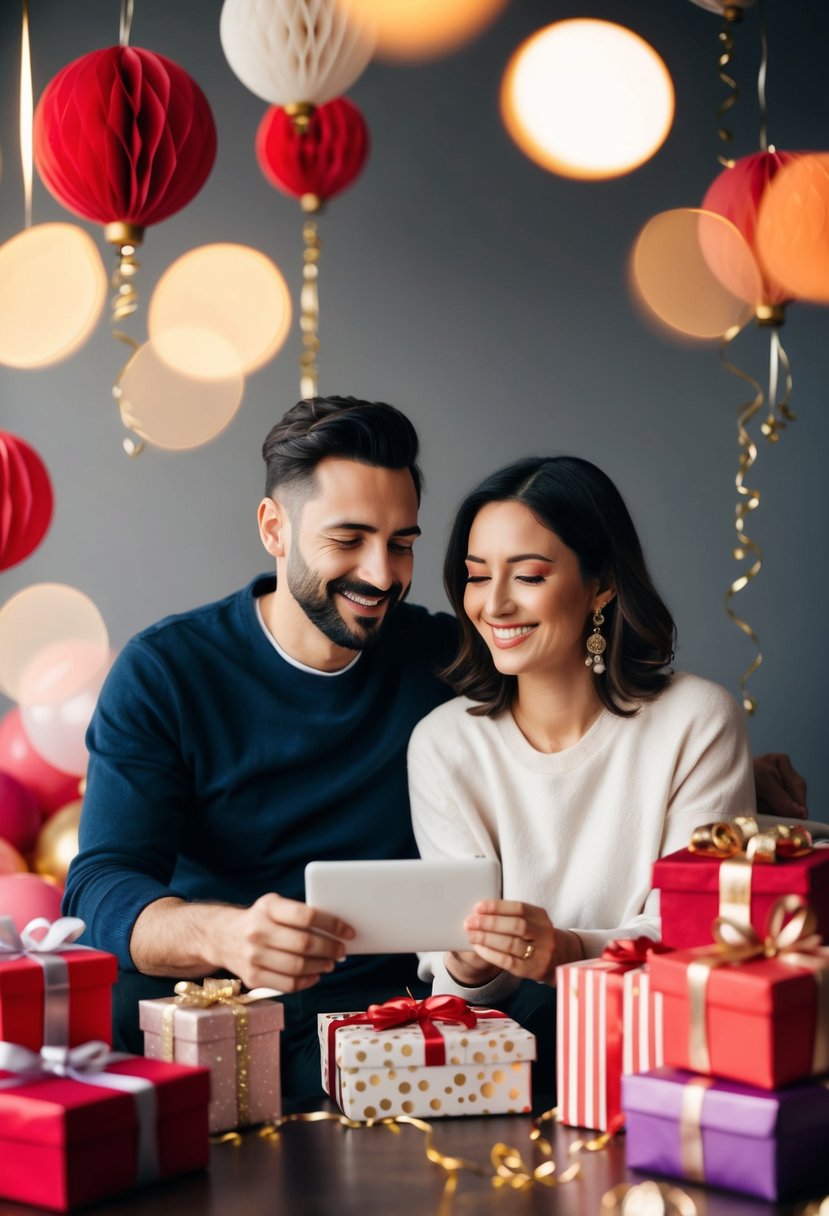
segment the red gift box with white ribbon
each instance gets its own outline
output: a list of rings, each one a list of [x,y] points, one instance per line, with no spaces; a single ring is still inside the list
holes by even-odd
[[[122,1193],[147,1183],[205,1167],[209,1156],[208,1113],[210,1070],[112,1053],[103,1042],[92,1042],[73,1048],[43,1048],[39,1054],[14,1044],[0,1043],[0,1197],[61,1211]]]
[[[558,966],[557,971],[557,1101],[559,1121],[567,1125],[614,1133],[624,1122],[621,1103],[621,1075],[644,1071],[662,1065],[662,997],[652,991],[646,961],[663,947],[646,937],[613,941],[601,957]]]
[[[62,917],[52,923],[43,918],[31,920],[19,934],[10,917],[0,917],[0,1039],[38,1051],[43,1046],[74,1046],[94,1039],[112,1043],[111,1010],[111,988],[117,977],[117,961],[114,955],[77,945],[75,939],[85,930],[84,922],[78,918]]]

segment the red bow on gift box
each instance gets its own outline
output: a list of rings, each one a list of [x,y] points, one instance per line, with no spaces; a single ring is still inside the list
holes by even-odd
[[[615,939],[606,946],[601,955],[602,959],[620,963],[643,965],[648,961],[650,955],[654,953],[665,953],[670,952],[670,948],[660,942],[643,935],[633,939]]]
[[[371,1004],[365,1013],[375,1030],[384,1030],[400,1025],[417,1023],[425,1030],[433,1021],[456,1022],[470,1029],[477,1024],[478,1016],[460,996],[446,994],[437,994],[420,1001],[409,995],[391,999],[381,1004]]]

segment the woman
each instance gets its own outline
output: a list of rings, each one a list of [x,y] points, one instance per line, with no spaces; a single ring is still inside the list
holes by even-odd
[[[461,624],[461,647],[447,675],[460,696],[433,711],[416,728],[409,746],[409,778],[415,834],[423,857],[486,855],[501,859],[504,898],[477,906],[465,923],[471,950],[429,957],[437,991],[457,992],[476,1003],[497,1004],[527,978],[552,986],[557,964],[599,955],[609,939],[659,934],[658,916],[649,895],[653,859],[684,846],[697,824],[754,812],[754,789],[748,743],[740,709],[726,690],[706,680],[670,671],[675,631],[672,617],[651,582],[632,520],[613,482],[597,467],[581,458],[525,458],[495,473],[469,494],[459,510],[449,542],[444,574],[447,591]]]

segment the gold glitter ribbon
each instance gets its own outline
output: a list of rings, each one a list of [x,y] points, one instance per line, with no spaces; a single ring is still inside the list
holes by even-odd
[[[713,1077],[692,1077],[683,1089],[679,1125],[681,1166],[683,1175],[692,1181],[705,1182],[704,1153],[701,1130],[703,1105],[706,1091],[713,1083]]]
[[[734,48],[733,26],[742,19],[742,10],[736,6],[725,6],[723,13],[723,25],[718,35],[720,49],[717,59],[718,76],[720,81],[728,90],[727,94],[718,109],[718,135],[721,143],[731,143],[734,134],[724,124],[724,117],[735,105],[739,96],[739,89],[735,78],[729,74]],[[719,154],[718,162],[725,167],[732,168],[736,162],[732,158]]]
[[[723,859],[719,871],[719,916],[749,926],[750,922],[752,868],[754,863],[775,863],[777,859],[788,859],[803,856],[813,851],[812,835],[805,828],[780,822],[762,831],[755,817],[743,816],[730,821],[720,821],[695,828],[688,846],[691,852],[710,857]]]
[[[787,895],[775,901],[770,913],[765,936],[761,939],[751,927],[723,917],[717,917],[711,926],[716,944],[711,952],[701,954],[688,966],[687,979],[690,1009],[689,1046],[689,1067],[694,1072],[710,1073],[711,1068],[706,1019],[707,987],[712,970],[726,964],[738,965],[757,958],[776,958],[780,963],[812,972],[817,988],[816,1024],[811,1068],[813,1075],[829,1071],[829,947],[822,946],[814,912],[799,895]]]
[[[318,334],[319,318],[319,297],[318,288],[319,266],[322,248],[315,219],[307,219],[303,225],[304,252],[303,257],[303,282],[300,298],[301,313],[300,320],[303,348],[300,358],[300,394],[304,399],[318,395],[319,376],[317,362],[320,345]],[[309,206],[304,200],[315,196],[303,196],[303,208],[308,210]],[[317,209],[321,203],[317,200]]]
[[[237,979],[207,977],[202,985],[189,981],[181,981],[175,985],[176,1001],[165,1008],[161,1033],[161,1058],[167,1061],[174,1061],[174,1022],[177,1009],[182,1007],[206,1009],[219,1003],[231,1009],[235,1020],[237,1118],[239,1125],[250,1124],[250,1067],[249,1034],[247,1005],[259,1000],[280,995],[276,990],[265,988],[254,989],[247,993],[241,993],[241,981]]]

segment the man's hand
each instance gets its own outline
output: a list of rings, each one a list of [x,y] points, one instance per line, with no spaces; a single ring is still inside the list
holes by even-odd
[[[147,906],[137,918],[129,945],[135,967],[146,974],[198,978],[219,970],[240,978],[247,987],[270,987],[282,992],[298,992],[313,986],[345,956],[345,942],[355,937],[353,928],[333,915],[269,892],[247,909],[228,905],[188,903],[176,898],[164,898]]]
[[[807,818],[807,789],[805,779],[795,771],[788,754],[773,753],[760,756],[754,759],[754,773],[758,812],[780,819]]]

